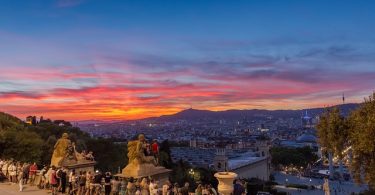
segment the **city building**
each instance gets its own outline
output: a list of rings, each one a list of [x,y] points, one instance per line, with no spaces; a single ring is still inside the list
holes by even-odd
[[[26,123],[31,125],[35,125],[37,122],[36,116],[29,116],[27,117],[26,118],[26,122],[25,120]]]
[[[227,149],[226,147],[220,148],[205,148],[183,147],[175,147],[171,148],[171,152],[172,160],[176,162],[176,161],[181,160],[188,162],[194,167],[201,167],[211,169],[218,171],[230,171],[234,172],[238,174],[239,178],[256,178],[264,180],[268,180],[270,173],[270,163],[269,146],[264,142],[260,142],[251,148],[243,149]]]

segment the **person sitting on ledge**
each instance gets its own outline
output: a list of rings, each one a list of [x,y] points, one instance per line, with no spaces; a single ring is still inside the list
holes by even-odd
[[[86,160],[90,160],[93,161],[94,159],[93,152],[91,151],[85,156]]]

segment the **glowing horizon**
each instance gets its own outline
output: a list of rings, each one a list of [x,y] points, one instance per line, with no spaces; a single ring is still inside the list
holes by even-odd
[[[27,2],[10,2],[0,8],[0,40],[0,110],[24,119],[27,115],[44,116],[52,119],[77,120],[118,120],[137,119],[175,113],[188,108],[211,110],[246,109],[301,109],[340,104],[343,92],[347,102],[359,103],[373,92],[375,80],[375,27],[372,23],[375,13],[370,9],[375,3],[371,1],[353,2],[329,1],[292,1],[288,3],[273,1],[193,1],[185,2],[165,1],[153,2],[141,1],[102,2],[94,0],[68,0],[50,1],[39,0]]]

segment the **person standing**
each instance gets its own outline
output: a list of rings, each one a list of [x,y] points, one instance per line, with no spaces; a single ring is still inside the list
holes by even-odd
[[[125,181],[127,180],[123,178],[120,180],[120,189],[119,193],[120,195],[124,195],[128,194],[128,192],[127,187],[129,182]]]
[[[23,190],[24,177],[24,173],[25,172],[21,171],[18,176],[19,184],[19,191],[22,192]]]
[[[17,177],[16,179],[17,172],[17,168],[15,162],[14,162],[8,167],[8,171],[10,176],[10,182],[15,183],[17,182]]]
[[[211,184],[209,184],[208,187],[209,193],[213,195],[217,195],[217,193],[215,189],[213,188]]]
[[[150,195],[159,195],[160,192],[158,188],[158,184],[156,183],[155,182],[154,187],[152,191],[150,191]]]
[[[195,194],[198,195],[202,195],[202,189],[203,191],[202,186],[202,184],[198,184],[197,189],[196,187]]]
[[[149,191],[151,195],[153,191],[154,191],[156,183],[154,179],[151,179],[149,186]]]
[[[29,170],[30,180],[30,185],[34,185],[36,174],[36,172],[38,168],[35,162],[30,166]]]
[[[169,180],[162,186],[162,195],[169,195],[170,193],[169,194],[171,183]]]
[[[46,181],[44,186],[46,190],[47,189],[51,189],[52,188],[51,183],[51,179],[52,167],[49,167],[49,165],[46,169],[47,171],[45,175],[46,180],[44,181]]]
[[[85,185],[85,189],[86,193],[84,194],[89,195],[93,192],[91,192],[92,188],[91,190],[92,186],[92,175],[90,171],[89,170],[86,174],[86,178],[85,182],[86,181]]]
[[[70,194],[70,192],[71,192],[73,188],[72,183],[73,177],[75,177],[75,169],[74,169],[69,173],[68,180],[68,194]]]
[[[47,168],[48,170],[47,166],[45,166],[41,169],[40,174],[40,178],[38,186],[39,189],[44,189],[47,182],[45,182],[49,179],[46,178]]]
[[[23,167],[21,163],[19,162],[17,162],[16,177],[16,182],[15,183],[19,182],[18,181],[18,176],[19,176],[22,171],[23,173]]]
[[[67,172],[65,168],[63,167],[61,170],[60,174],[59,174],[61,186],[61,191],[64,195],[66,191],[67,177]]]
[[[61,192],[61,185],[62,187],[61,182],[61,175],[62,169],[61,168],[57,168],[56,172],[57,184],[58,182],[57,192]]]
[[[233,195],[243,195],[245,191],[245,190],[242,184],[241,180],[238,180],[235,182]]]
[[[52,188],[51,189],[52,195],[56,195],[57,194],[57,190],[58,184],[57,175],[55,166],[52,166],[51,171],[49,176],[50,178],[50,183]]]
[[[111,182],[111,186],[112,184],[111,191],[111,195],[118,195],[120,190],[120,183],[118,179],[118,177],[114,177],[113,181],[112,179]]]
[[[2,167],[4,164],[5,163],[4,160],[0,159],[0,169],[1,171]]]
[[[131,195],[135,194],[136,190],[137,190],[135,185],[134,182],[134,178],[130,177],[126,187],[126,192],[125,194],[129,195],[127,194]]]
[[[70,190],[69,194],[75,195],[77,193],[78,189],[78,185],[77,180],[78,182],[78,177],[77,177],[75,172],[73,172],[71,179],[71,187],[68,189]]]
[[[184,185],[181,189],[181,194],[184,195],[188,195],[189,193],[189,183],[187,182],[186,181]]]
[[[93,178],[93,186],[92,184],[93,190],[93,194],[97,195],[98,193],[99,195],[102,190],[101,181],[102,183],[103,174],[102,176],[101,172],[97,171],[96,172]]]
[[[9,175],[8,170],[9,162],[5,161],[2,167],[2,172],[5,176],[5,178],[6,176],[9,181]]]
[[[159,163],[159,147],[158,143],[156,139],[154,139],[152,145],[151,144],[152,152],[153,153],[157,166]]]
[[[111,191],[111,181],[112,177],[110,173],[111,172],[106,172],[104,179],[105,185],[105,195],[110,195]]]
[[[24,178],[23,182],[24,180],[24,184],[27,184],[29,181],[29,176],[30,178],[29,172],[31,164],[29,163],[24,163],[22,169]]]
[[[150,189],[147,178],[143,178],[140,185],[141,193],[143,195],[148,195],[150,194],[149,189]]]
[[[178,195],[179,191],[179,187],[178,183],[175,183],[173,189],[172,188],[172,192],[174,195]]]
[[[79,187],[78,191],[78,195],[84,195],[85,193],[86,177],[86,172],[84,172],[80,171],[78,182]]]

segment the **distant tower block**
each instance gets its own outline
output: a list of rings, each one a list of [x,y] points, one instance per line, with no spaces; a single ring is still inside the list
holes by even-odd
[[[216,150],[216,154],[214,158],[214,167],[216,171],[227,171],[228,163],[228,157],[227,157],[225,148],[221,148]]]

